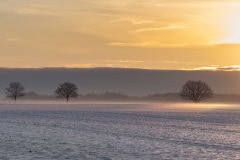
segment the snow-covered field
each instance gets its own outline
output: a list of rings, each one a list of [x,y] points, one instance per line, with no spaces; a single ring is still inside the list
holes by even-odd
[[[58,105],[54,104],[48,105],[42,105],[0,104],[0,160],[11,159],[23,159],[21,160],[34,159],[100,159],[106,160],[113,159],[182,159],[221,159],[225,160],[236,159],[240,159],[240,109],[220,109],[202,110],[194,111],[170,109],[148,110],[150,105],[139,105],[135,104],[129,105],[120,104],[116,105],[90,105],[78,104],[72,105]]]

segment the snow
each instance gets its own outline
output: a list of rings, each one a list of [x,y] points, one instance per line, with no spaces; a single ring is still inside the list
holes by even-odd
[[[50,104],[41,105],[39,104],[0,104],[0,160],[17,159],[27,160],[30,159],[99,159],[107,160],[114,159],[216,159],[240,159],[240,109],[215,109],[198,111],[190,110],[163,109],[157,110],[147,110],[150,105],[144,104],[140,105],[136,104],[127,105],[123,104],[109,104],[105,105],[83,104],[66,105]]]

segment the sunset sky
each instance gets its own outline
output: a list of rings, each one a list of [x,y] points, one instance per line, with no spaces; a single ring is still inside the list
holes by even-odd
[[[177,69],[194,70],[202,69],[225,70],[240,70],[240,0],[126,0],[0,0],[0,67],[15,68],[69,67],[72,68],[105,67],[128,68],[163,69],[169,69],[173,70]]]

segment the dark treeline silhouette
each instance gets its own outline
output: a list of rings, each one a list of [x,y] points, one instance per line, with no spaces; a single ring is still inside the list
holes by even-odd
[[[131,96],[121,93],[110,92],[107,92],[103,93],[95,93],[81,94],[76,98],[71,101],[77,101],[81,102],[88,101],[103,101],[122,102],[186,102],[179,95],[179,93],[175,93],[155,94],[151,94],[144,96]],[[238,94],[213,94],[213,98],[205,100],[204,102],[209,103],[240,103],[240,95]],[[30,91],[25,93],[24,97],[21,97],[17,100],[24,101],[56,101],[56,95],[44,95],[38,94],[34,91]],[[9,98],[4,98],[5,101]]]
[[[21,100],[34,100],[45,101],[52,100],[56,99],[56,95],[45,95],[37,94],[36,92],[32,91],[28,92],[27,92],[23,95],[25,96],[18,99]],[[7,99],[6,97],[5,100]]]

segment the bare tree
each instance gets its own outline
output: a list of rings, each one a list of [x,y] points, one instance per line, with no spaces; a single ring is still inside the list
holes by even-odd
[[[75,84],[69,83],[70,82],[66,82],[64,83],[59,85],[59,86],[55,92],[55,93],[57,96],[57,98],[65,98],[67,101],[68,102],[70,98],[73,98],[78,97],[78,92],[77,94],[78,90],[77,92],[78,89]]]
[[[213,92],[211,88],[204,82],[200,81],[187,81],[183,87],[180,93],[180,95],[183,99],[187,100],[191,100],[196,103],[197,103],[206,99],[214,97],[213,96]]]
[[[20,97],[24,96],[24,93],[25,89],[23,85],[22,85],[18,82],[13,82],[9,84],[9,87],[7,87],[5,92],[6,96],[6,97],[13,98],[15,101],[16,103],[17,98]]]

